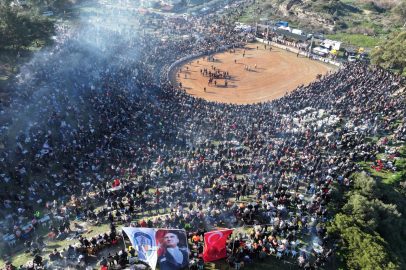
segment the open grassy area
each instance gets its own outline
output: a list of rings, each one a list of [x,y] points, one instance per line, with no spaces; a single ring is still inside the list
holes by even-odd
[[[372,49],[376,46],[377,46],[381,39],[377,37],[361,35],[354,35],[342,33],[336,33],[338,34],[330,35],[325,35],[325,38],[333,40],[341,41],[348,44],[355,45],[361,47]]]

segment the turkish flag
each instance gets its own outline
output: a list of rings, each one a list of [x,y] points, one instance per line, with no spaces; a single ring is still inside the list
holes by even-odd
[[[234,229],[230,229],[226,230],[217,230],[209,232],[204,235],[205,246],[204,248],[203,259],[206,263],[207,262],[218,260],[227,257],[226,245],[227,237],[232,233]]]

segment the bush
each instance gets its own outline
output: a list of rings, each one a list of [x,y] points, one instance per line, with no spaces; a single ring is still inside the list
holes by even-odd
[[[354,181],[354,188],[358,191],[356,192],[366,197],[371,200],[379,198],[381,195],[381,193],[378,187],[378,184],[376,180],[364,173],[358,173],[353,175]]]
[[[335,26],[338,30],[343,29],[347,29],[348,27],[346,23],[342,21],[335,21]]]
[[[368,2],[362,5],[362,8],[366,10],[368,10],[374,12],[380,12],[380,9],[376,7],[374,2],[373,1],[369,1],[371,2]]]
[[[405,174],[402,170],[401,172],[397,172],[394,176],[388,179],[387,182],[391,184],[400,184],[400,182],[404,180],[405,176]]]

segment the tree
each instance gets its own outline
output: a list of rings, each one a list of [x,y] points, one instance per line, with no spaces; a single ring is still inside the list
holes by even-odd
[[[349,216],[353,217],[356,220],[357,224],[361,225],[364,229],[371,233],[375,231],[379,224],[379,214],[375,211],[376,203],[375,201],[369,200],[364,196],[357,194],[348,194],[349,198],[348,203],[343,207],[342,211]]]
[[[38,40],[42,40],[46,42],[50,41],[52,36],[55,35],[55,31],[54,22],[45,16],[39,15],[32,12],[19,9],[13,9],[8,6],[0,6],[0,47],[11,47],[15,50],[18,50],[22,47],[27,47]]]
[[[349,258],[347,261],[347,266],[351,269],[359,269],[366,270],[373,269],[377,270],[392,269],[400,269],[399,265],[394,263],[393,259],[390,253],[388,253],[388,248],[387,244],[377,233],[373,234],[368,234],[362,231],[357,227],[349,227],[344,232],[344,236],[345,240],[348,245],[347,249],[349,252]]]
[[[404,23],[404,26],[402,27],[406,27],[406,1],[403,1],[399,4],[394,8],[393,7],[393,12],[401,18]]]
[[[372,64],[382,64],[384,63],[393,65],[393,66],[401,68],[401,73],[403,73],[403,70],[406,64],[406,43],[404,42],[406,39],[406,31],[401,31],[403,32],[394,33],[389,40],[385,40],[381,43],[379,47],[371,52]]]
[[[395,255],[391,251],[391,249],[387,243],[378,233],[374,232],[368,233],[362,230],[357,224],[359,223],[356,217],[343,214],[339,214],[335,217],[334,221],[328,229],[331,236],[336,238],[341,237],[344,243],[339,252],[338,255],[346,258],[346,263],[349,269],[364,270],[368,270],[372,269],[377,270],[382,269],[400,269],[399,262]]]
[[[398,205],[399,195],[395,192],[388,194],[387,190],[373,178],[363,173],[352,174],[354,181],[354,187],[353,191],[347,193],[344,198],[347,202],[342,208],[340,213],[335,216],[333,221],[328,228],[329,233],[332,238],[341,239],[344,243],[337,255],[345,259],[348,269],[366,270],[369,269],[397,269],[404,268],[405,262],[404,258],[406,249],[404,232],[405,222],[400,211],[402,207]],[[388,200],[388,196],[395,201]]]
[[[354,187],[356,190],[356,192],[372,200],[375,199],[380,198],[381,194],[380,190],[377,185],[377,181],[371,177],[364,173],[358,173],[353,175],[354,181]]]

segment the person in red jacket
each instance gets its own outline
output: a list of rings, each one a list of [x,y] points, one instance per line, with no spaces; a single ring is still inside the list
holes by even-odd
[[[141,223],[140,222],[141,227],[145,227],[143,228],[147,227],[147,224],[144,219],[143,219]]]

